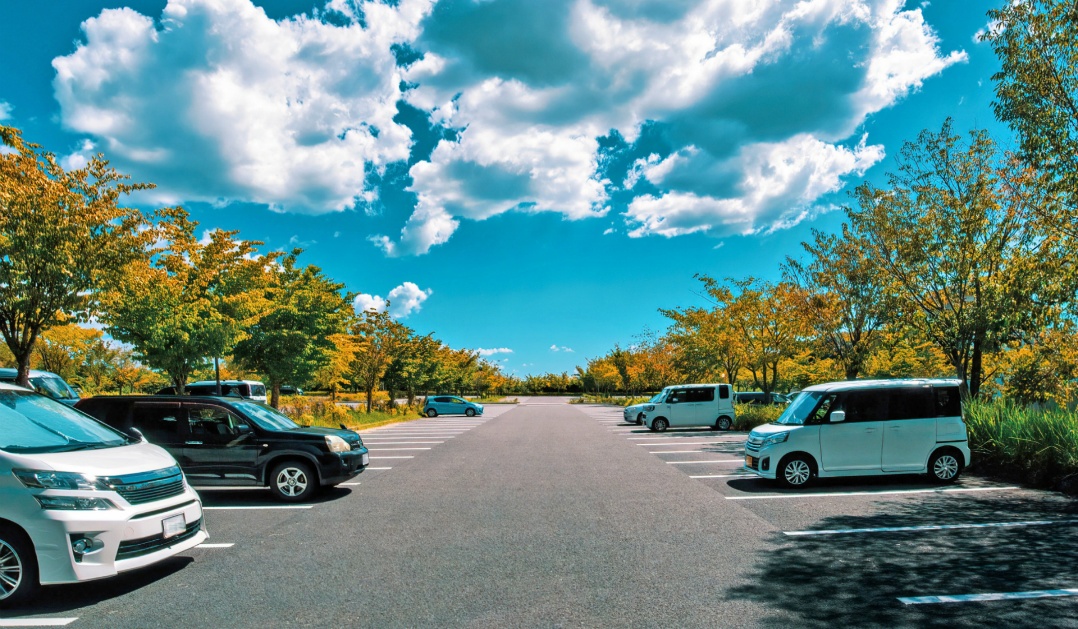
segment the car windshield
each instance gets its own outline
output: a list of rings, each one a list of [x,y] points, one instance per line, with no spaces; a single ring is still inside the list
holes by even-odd
[[[116,447],[133,443],[132,439],[67,406],[35,393],[27,391],[0,390],[0,449],[12,453],[50,453]]]
[[[267,430],[289,430],[301,427],[288,417],[269,406],[257,402],[244,401],[232,403],[241,410],[260,427]]]
[[[802,392],[785,409],[775,423],[782,425],[803,425],[823,395],[825,394],[821,392]]]
[[[266,396],[266,387],[261,384],[251,384],[250,387],[250,397],[262,397]]]
[[[655,395],[649,400],[648,399],[648,403],[657,403],[661,401],[665,392],[666,391],[661,391]]]
[[[61,399],[77,397],[73,391],[59,378],[47,377],[31,377],[29,381],[35,391],[53,398]]]

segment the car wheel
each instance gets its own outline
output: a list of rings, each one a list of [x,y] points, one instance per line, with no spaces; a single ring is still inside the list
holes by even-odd
[[[472,408],[468,408],[467,410],[466,408],[465,415],[468,417],[473,417],[476,415],[476,411]]]
[[[36,557],[32,547],[21,532],[11,527],[0,525],[0,607],[17,604],[28,599],[39,587]]]
[[[426,411],[426,416],[432,418],[437,417],[438,413],[435,409],[431,408]]]
[[[717,420],[714,426],[715,429],[720,430],[726,431],[731,429],[732,425],[732,421],[730,417],[726,416],[720,416]]]
[[[951,450],[940,450],[933,454],[929,462],[928,469],[929,475],[936,483],[950,483],[955,481],[961,473],[962,469],[962,464],[957,454]]]
[[[635,423],[638,426],[643,424],[643,415],[641,412],[637,417]]]
[[[310,498],[316,491],[318,487],[318,481],[308,464],[297,461],[286,461],[275,466],[270,476],[270,487],[277,498],[287,502],[298,502]]]
[[[811,479],[813,475],[813,469],[811,461],[807,457],[800,455],[796,455],[783,461],[779,467],[777,477],[786,487],[797,488],[805,486]]]
[[[663,432],[667,429],[669,425],[667,420],[663,418],[657,418],[652,422],[651,429],[656,432]]]

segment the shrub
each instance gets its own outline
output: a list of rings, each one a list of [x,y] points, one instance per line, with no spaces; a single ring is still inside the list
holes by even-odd
[[[737,430],[748,431],[758,426],[775,421],[785,409],[785,405],[735,404],[735,411],[736,417],[732,429]]]

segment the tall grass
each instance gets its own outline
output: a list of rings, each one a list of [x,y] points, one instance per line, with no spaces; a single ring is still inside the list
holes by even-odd
[[[414,420],[421,417],[421,408],[417,405],[410,406],[401,405],[388,409],[374,409],[368,414],[363,406],[356,410],[333,402],[327,399],[312,398],[304,396],[281,397],[280,410],[301,425],[329,427],[337,428],[343,425],[349,429],[358,430],[399,422]]]
[[[979,469],[1022,480],[1035,486],[1059,488],[1073,492],[1078,490],[1078,414],[1064,409],[1026,407],[1007,400],[970,401],[965,405],[966,421],[974,465]]]

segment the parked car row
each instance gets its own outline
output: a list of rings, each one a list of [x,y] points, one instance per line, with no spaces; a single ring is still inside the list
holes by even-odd
[[[219,485],[268,487],[277,498],[290,502],[308,500],[320,489],[352,479],[369,465],[369,453],[358,433],[344,429],[301,427],[286,416],[259,402],[237,397],[195,396],[100,396],[79,400],[74,408],[21,387],[0,382],[0,607],[29,599],[40,585],[80,582],[106,577],[153,564],[206,541],[201,499],[191,485],[210,486]]]

